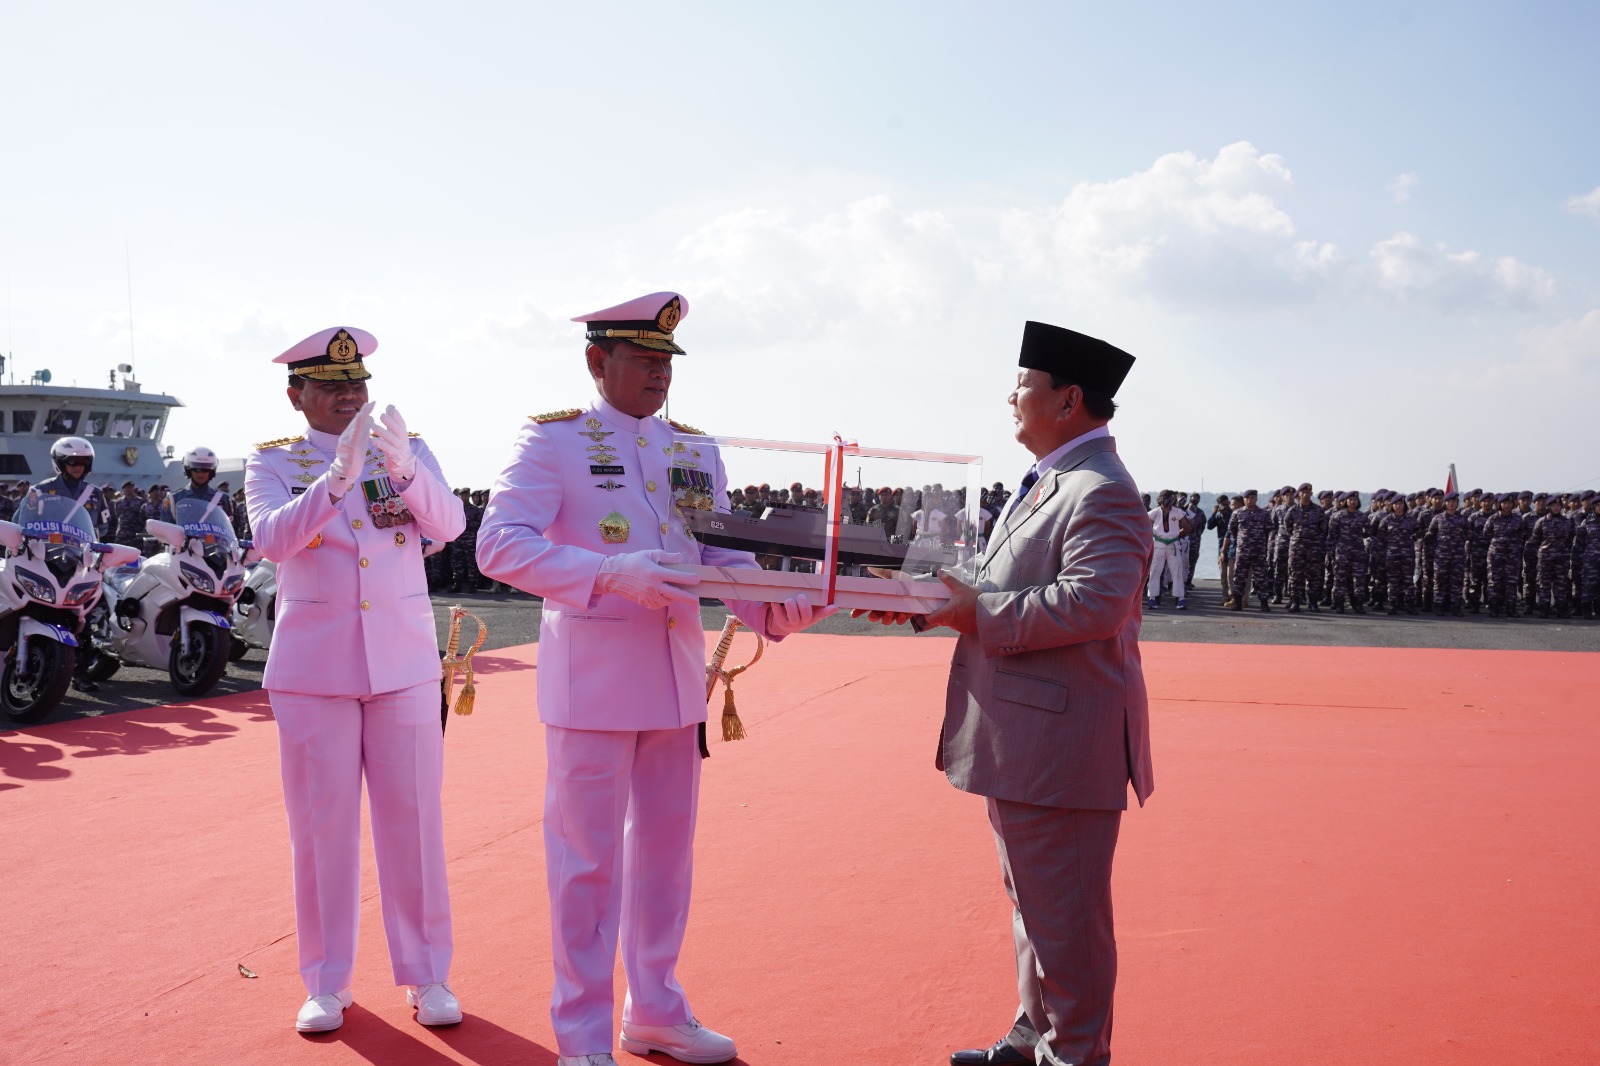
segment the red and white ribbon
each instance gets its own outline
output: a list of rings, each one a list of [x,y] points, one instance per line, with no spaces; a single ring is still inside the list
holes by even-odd
[[[857,454],[860,449],[856,441],[843,439],[840,435],[834,434],[828,450],[825,480],[828,511],[825,532],[825,556],[823,565],[825,576],[825,606],[832,606],[834,602],[838,566],[837,561],[843,514],[843,501],[844,457],[846,453]]]

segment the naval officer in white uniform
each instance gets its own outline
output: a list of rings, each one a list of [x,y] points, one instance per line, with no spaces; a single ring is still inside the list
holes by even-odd
[[[699,545],[682,520],[685,508],[727,508],[726,478],[716,450],[690,440],[700,431],[656,417],[671,385],[676,327],[689,308],[681,295],[662,291],[574,319],[587,325],[586,361],[599,395],[590,406],[533,417],[524,425],[509,464],[497,481],[479,532],[477,559],[484,575],[544,597],[539,643],[538,704],[547,744],[545,837],[555,975],[551,1012],[562,1066],[610,1066],[613,1041],[613,976],[619,933],[628,986],[620,1046],[636,1055],[660,1050],[688,1063],[724,1062],[738,1053],[734,1041],[699,1024],[674,973],[687,922],[700,767],[698,725],[706,720],[705,641],[694,577],[659,565],[672,560],[755,567],[752,555]],[[829,614],[800,596],[784,603],[733,602],[729,608],[755,631],[777,641]]]
[[[464,531],[464,514],[426,443],[411,433],[392,405],[376,423],[367,396],[365,363],[378,343],[370,333],[351,327],[334,327],[310,336],[273,360],[288,367],[288,400],[307,422],[302,434],[259,445],[246,464],[245,492],[255,545],[278,566],[277,621],[264,679],[278,728],[282,777],[292,848],[300,970],[309,994],[295,1022],[302,1033],[337,1029],[351,1001],[360,903],[360,797],[365,778],[392,975],[425,1026],[461,1022],[460,1006],[447,983],[453,948],[442,826],[442,732],[439,719],[440,670],[435,625],[422,564],[422,537],[447,542]]]

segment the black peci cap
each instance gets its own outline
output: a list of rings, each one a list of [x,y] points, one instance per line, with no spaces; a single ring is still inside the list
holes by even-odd
[[[1082,388],[1113,398],[1135,361],[1134,357],[1103,341],[1064,328],[1030,320],[1025,325],[1018,366],[1040,370],[1066,379]]]

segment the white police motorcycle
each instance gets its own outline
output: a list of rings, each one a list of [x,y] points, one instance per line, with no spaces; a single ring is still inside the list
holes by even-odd
[[[85,630],[84,619],[101,598],[101,572],[139,558],[135,548],[97,543],[92,525],[80,502],[67,497],[29,492],[10,521],[0,521],[0,542],[10,551],[0,564],[0,647],[4,647],[4,665],[0,672],[0,708],[12,721],[23,724],[40,721],[59,705],[71,681]]]
[[[243,587],[235,603],[232,619],[235,638],[233,659],[239,659],[250,647],[265,650],[270,648],[275,622],[277,586],[277,564],[263,559],[250,568]]]
[[[98,681],[110,676],[122,662],[167,670],[175,690],[184,697],[199,697],[210,691],[226,672],[233,635],[229,617],[245,582],[245,564],[254,561],[254,548],[242,548],[222,507],[220,493],[207,500],[192,498],[176,501],[175,522],[148,520],[145,532],[167,545],[168,551],[143,560],[137,568],[125,567],[107,574],[105,584],[106,611],[98,612],[93,627],[97,659],[89,669],[89,676]]]
[[[277,563],[263,560],[250,567],[243,589],[236,600],[232,618],[235,638],[233,659],[241,658],[249,648],[270,649],[275,623],[278,584]],[[444,549],[448,544],[423,537],[422,542],[424,558]]]

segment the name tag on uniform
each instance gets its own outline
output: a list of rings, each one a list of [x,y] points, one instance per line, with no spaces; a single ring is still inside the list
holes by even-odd
[[[592,475],[621,475],[625,473],[623,465],[601,465],[591,464],[589,468]]]

